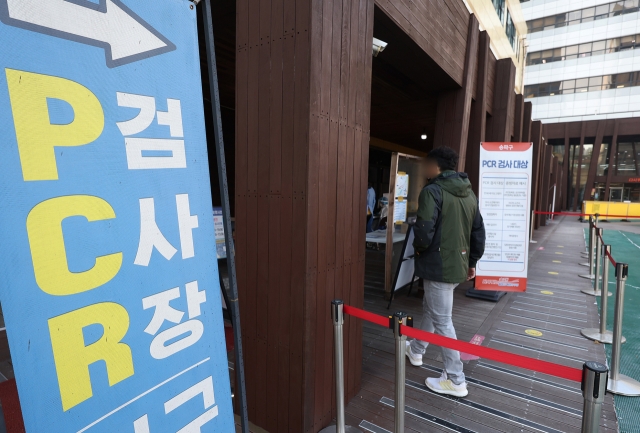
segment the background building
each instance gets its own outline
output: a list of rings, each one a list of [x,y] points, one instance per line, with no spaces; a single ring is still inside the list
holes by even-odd
[[[550,183],[549,196],[556,192],[556,208],[579,209],[583,200],[640,201],[640,83],[640,23],[639,0],[614,1],[598,0],[559,1],[555,0],[531,0],[522,3],[522,10],[528,26],[526,67],[524,93],[527,100],[533,102],[532,117],[545,123],[543,135],[552,148],[546,151],[553,168],[558,174],[558,182]],[[544,198],[548,205],[553,205],[553,198]]]

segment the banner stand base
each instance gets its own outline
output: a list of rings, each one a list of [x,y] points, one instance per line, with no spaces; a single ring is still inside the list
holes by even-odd
[[[508,292],[502,291],[496,291],[478,290],[474,288],[467,289],[466,296],[468,297],[485,300],[497,302]]]

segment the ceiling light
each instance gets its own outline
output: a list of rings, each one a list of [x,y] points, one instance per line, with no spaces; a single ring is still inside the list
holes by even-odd
[[[372,45],[373,51],[373,56],[376,57],[385,49],[388,44],[387,43],[376,38],[373,38],[373,47]]]
[[[426,140],[427,139],[426,128],[424,128],[420,138],[423,140]]]

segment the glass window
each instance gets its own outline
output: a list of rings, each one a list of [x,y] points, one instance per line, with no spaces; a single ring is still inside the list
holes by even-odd
[[[574,89],[575,87],[575,80],[567,80],[562,82],[562,88],[563,90],[570,89]]]
[[[593,17],[595,14],[595,8],[593,7],[589,8],[582,9],[581,14],[582,19],[589,17]]]
[[[507,8],[507,14],[506,35],[510,42],[512,47],[515,52],[517,39],[516,35],[517,33],[509,10]]]
[[[592,43],[586,43],[584,44],[580,44],[579,47],[579,52],[580,54],[584,53],[588,53],[591,52]]]
[[[614,77],[617,87],[624,87],[630,84],[629,81],[629,73],[622,73],[618,74],[615,74]]]
[[[589,86],[597,85],[601,85],[603,77],[601,76],[597,77],[590,77],[589,80]]]
[[[611,75],[607,75],[602,77],[602,90],[605,90],[615,88],[612,81],[612,77]]]
[[[622,12],[624,8],[624,1],[619,1],[612,3],[610,6],[610,10],[613,14],[614,16],[616,15],[620,15]]]
[[[525,86],[525,93],[524,91],[525,98],[532,98],[537,96],[537,86],[533,85],[528,85],[530,86]]]
[[[627,36],[620,38],[620,44],[619,51],[627,50],[633,48],[635,41],[635,35],[631,35],[633,36]]]
[[[638,5],[638,0],[626,0],[624,3],[624,13],[632,13],[637,11],[638,9],[639,3]]]
[[[603,51],[605,49],[606,45],[606,41],[598,41],[592,43],[592,49],[593,55],[596,55],[595,52]]]
[[[543,84],[539,84],[538,87],[538,96],[542,97],[543,96],[548,96],[549,94],[549,83],[545,83]]]
[[[552,82],[554,83],[549,83],[549,95],[552,96],[560,94],[560,90],[561,82]]]
[[[616,164],[616,175],[625,176],[637,175],[637,168],[635,154],[634,150],[635,144],[634,142],[619,142],[617,147]]]
[[[575,11],[572,11],[567,14],[567,21],[571,21],[578,20],[581,18],[581,11],[579,10]]]
[[[492,0],[493,5],[499,18],[501,23],[504,24],[504,18],[505,0]]]
[[[567,47],[565,51],[567,56],[573,55],[577,55],[578,53],[579,46],[578,45],[575,45]]]
[[[607,5],[596,6],[596,16],[598,17],[605,18],[609,16],[609,5],[607,4]]]
[[[575,84],[576,89],[585,88],[588,86],[588,78],[584,78],[582,79],[577,79],[576,82],[576,86]]]

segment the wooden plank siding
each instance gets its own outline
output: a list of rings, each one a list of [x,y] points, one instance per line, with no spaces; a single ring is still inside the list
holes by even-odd
[[[490,53],[490,38],[486,31],[482,31],[479,35],[477,71],[476,76],[476,97],[471,106],[470,119],[466,157],[470,163],[465,165],[465,170],[468,175],[472,185],[474,193],[478,194],[479,173],[480,147],[480,143],[485,140],[489,81],[488,68]]]
[[[493,106],[492,117],[488,120],[487,125],[486,137],[487,141],[502,142],[511,141],[513,126],[515,98],[515,94],[514,89],[516,68],[511,58],[507,58],[496,61],[494,84],[495,83],[493,95]]]
[[[333,338],[329,302],[335,298],[342,298],[351,305],[362,306],[364,279],[364,216],[368,159],[371,75],[371,40],[373,33],[374,0],[238,0],[236,19],[236,210],[236,242],[240,299],[243,319],[247,392],[250,421],[270,432],[315,432],[330,423],[335,414],[335,390],[333,386]],[[348,319],[345,324],[345,346],[358,349],[345,351],[346,398],[350,398],[359,390],[361,369],[361,324]]]
[[[489,53],[487,69],[487,98],[486,96],[487,104],[487,113],[490,117],[493,115],[494,89],[494,85],[496,82],[496,65],[497,61],[492,51],[489,49]]]
[[[458,152],[460,156],[458,167],[459,172],[465,170],[466,155],[473,89],[478,65],[479,25],[475,16],[471,15],[468,26],[464,70],[461,88],[440,94],[438,98],[438,104],[434,142],[434,147],[443,146],[449,146]]]
[[[452,1],[404,0],[400,1],[384,0],[376,0],[376,4],[438,64],[444,71],[461,86],[463,81],[469,14],[462,1]]]

